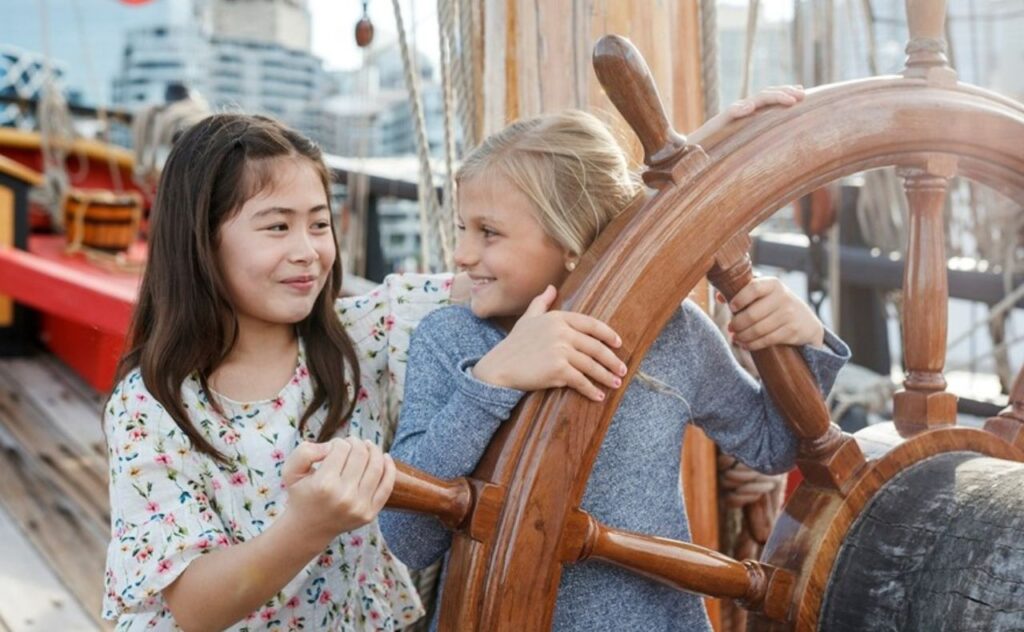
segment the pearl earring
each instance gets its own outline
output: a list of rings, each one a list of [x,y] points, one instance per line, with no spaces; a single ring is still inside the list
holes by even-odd
[[[577,263],[576,261],[568,261],[565,265],[568,271],[572,272],[576,269]]]

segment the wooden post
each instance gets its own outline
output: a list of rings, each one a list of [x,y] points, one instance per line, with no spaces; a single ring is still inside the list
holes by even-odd
[[[910,209],[910,229],[904,273],[903,342],[906,377],[903,389],[894,396],[894,422],[901,435],[907,436],[932,428],[956,424],[956,396],[945,391],[946,383],[943,372],[946,351],[948,308],[948,286],[944,234],[943,210],[948,189],[948,182],[955,172],[955,158],[937,155],[920,167],[905,167],[898,171],[903,178]]]
[[[984,429],[1002,438],[1019,449],[1024,450],[1024,367],[1018,374],[1011,389],[1009,404],[998,416],[989,418],[985,423]]]
[[[739,561],[700,545],[620,530],[604,525],[585,512],[576,509],[568,520],[563,555],[567,561],[601,560],[632,571],[676,589],[694,592],[715,597],[739,600],[747,609],[765,614],[769,618],[781,620],[785,618],[795,579],[792,573],[752,560]]]
[[[910,38],[905,50],[908,56],[904,77],[927,78],[932,69],[941,69],[949,67],[946,51],[945,28],[946,0],[906,0],[906,11]]]

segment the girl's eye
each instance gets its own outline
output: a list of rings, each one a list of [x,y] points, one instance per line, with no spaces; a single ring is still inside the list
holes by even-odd
[[[287,231],[288,227],[287,224],[282,223],[278,223],[267,227],[267,230],[278,232],[282,232]]]
[[[460,232],[464,232],[466,229],[465,225],[457,223],[456,226],[456,230]]]
[[[314,228],[318,230],[325,230],[329,228],[330,227],[330,223],[326,221],[320,221],[322,222],[317,222],[314,224]]]
[[[481,231],[486,238],[490,238],[498,235],[497,232],[487,227],[482,227]]]

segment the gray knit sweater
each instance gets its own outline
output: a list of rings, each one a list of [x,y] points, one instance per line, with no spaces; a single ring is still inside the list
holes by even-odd
[[[681,447],[687,422],[702,427],[721,448],[752,467],[765,472],[784,472],[794,464],[796,441],[764,390],[740,368],[713,322],[689,300],[668,322],[640,365],[644,378],[633,378],[604,439],[582,501],[582,508],[610,527],[687,541],[691,535],[679,488]],[[502,330],[460,305],[434,311],[418,325],[411,343],[404,402],[391,454],[397,459],[444,479],[472,473],[494,433],[525,393],[475,380],[468,370],[506,335]],[[599,561],[564,567],[554,617],[554,630],[711,630],[701,599]],[[450,533],[433,517],[385,510],[379,522],[391,551],[411,568],[423,568],[444,556],[450,545]],[[826,394],[850,353],[845,344],[827,331],[825,349],[804,347],[801,351]]]

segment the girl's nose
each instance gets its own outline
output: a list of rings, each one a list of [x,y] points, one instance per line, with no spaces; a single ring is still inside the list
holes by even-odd
[[[466,269],[471,267],[476,262],[477,256],[474,249],[466,237],[458,239],[454,253],[454,261],[457,267],[461,269]]]
[[[291,258],[293,262],[307,264],[319,259],[319,253],[315,246],[312,236],[304,232],[296,231],[296,236],[293,242],[291,253]]]

